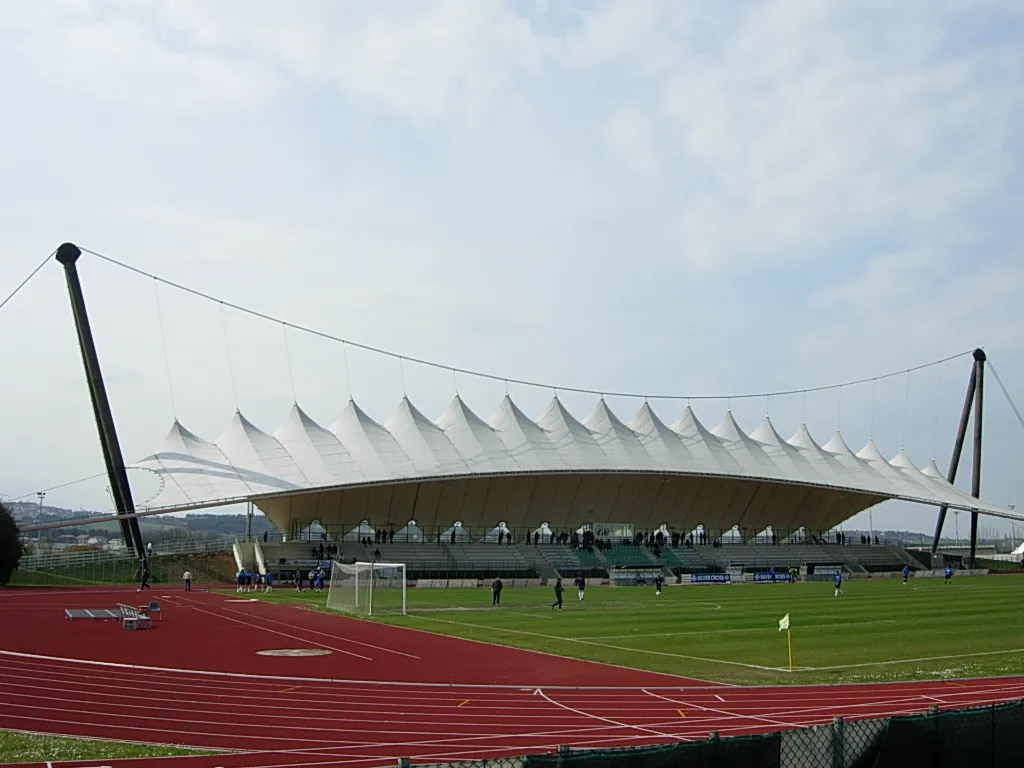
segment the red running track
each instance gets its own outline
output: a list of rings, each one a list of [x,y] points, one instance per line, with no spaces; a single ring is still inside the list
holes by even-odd
[[[236,601],[234,593],[169,592],[158,589],[151,596],[160,601],[165,615],[151,632],[124,632],[116,622],[63,621],[63,608],[142,603],[134,590],[43,590],[0,594],[0,728],[225,750],[215,756],[159,759],[168,768],[370,767],[391,764],[401,755],[423,763],[514,755],[570,747],[617,747],[705,738],[709,730],[738,735],[829,723],[835,715],[850,719],[923,712],[932,704],[948,709],[1024,698],[1024,678],[877,685],[767,688],[734,687],[568,659],[318,613],[291,606]],[[300,648],[331,652],[317,657],[260,656],[260,650]],[[154,763],[150,760],[101,761],[103,765],[133,766]],[[96,761],[53,766],[99,765]]]

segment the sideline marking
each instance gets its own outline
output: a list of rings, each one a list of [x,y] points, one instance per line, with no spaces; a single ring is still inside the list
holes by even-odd
[[[197,605],[180,605],[179,603],[178,607],[184,607],[192,609],[220,619],[236,623],[266,632],[302,642],[308,642],[321,648],[328,649],[363,660],[373,662],[373,659],[344,649],[335,647],[314,641],[308,641],[304,638],[276,630],[248,621],[233,618],[229,616],[202,608]]]
[[[414,659],[419,660],[421,657],[392,649],[363,642],[347,638],[341,638],[322,631],[303,627],[303,631],[309,634],[328,637],[334,640],[340,640],[347,643]],[[295,626],[272,618],[261,616],[262,623],[275,624],[291,629]],[[254,614],[246,613],[242,613],[232,609],[226,608],[225,612],[248,617],[254,616]],[[254,599],[251,601],[263,603],[266,605],[275,605],[258,599]],[[186,607],[196,607],[194,606],[183,606]],[[228,600],[224,602],[232,602]]]
[[[573,708],[555,701],[546,694],[540,687],[534,691],[534,695],[538,695],[546,701],[555,706],[578,715],[610,724],[620,728],[639,730],[666,739],[670,738],[679,741],[689,741],[690,739],[673,734],[666,733],[642,726],[636,725],[631,725]]]
[[[696,636],[741,633],[758,633],[775,631],[774,627],[763,626],[765,627],[716,629],[657,633],[637,633],[618,635],[595,635],[590,637],[597,640],[624,639],[639,639],[655,637]],[[877,620],[866,622],[833,623],[819,624],[801,624],[801,629],[827,629],[897,624],[896,620]],[[572,637],[567,639],[575,641],[584,640],[585,638]]]
[[[942,655],[936,656],[861,663],[819,667],[802,667],[800,671],[829,671],[839,669],[872,667],[938,661],[1001,655],[1008,655],[1024,653],[1024,648],[1017,648],[1003,650],[956,654]]]
[[[644,693],[655,698],[678,705],[682,704],[688,706],[707,712],[726,716],[730,718],[755,720],[761,722],[777,726],[784,726],[789,727],[793,724],[767,717],[755,715],[746,715],[719,709],[706,707],[690,702],[682,702],[645,690]]]
[[[576,638],[570,638],[508,628],[490,627],[482,627],[474,624],[430,617],[417,617],[423,620],[439,622],[478,629],[482,628],[495,631],[519,634],[550,640],[569,642],[617,650],[678,658],[696,661],[742,667],[764,671],[781,672],[787,672],[788,668],[765,666],[733,661],[714,659],[684,654],[672,653],[639,648],[632,648]]]

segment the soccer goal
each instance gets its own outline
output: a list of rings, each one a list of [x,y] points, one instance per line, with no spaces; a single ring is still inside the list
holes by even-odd
[[[327,598],[327,609],[363,615],[406,614],[406,567],[404,563],[360,562],[345,564],[333,560]]]

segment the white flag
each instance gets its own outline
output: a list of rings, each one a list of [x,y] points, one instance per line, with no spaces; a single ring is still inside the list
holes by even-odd
[[[779,631],[784,631],[789,630],[790,626],[790,617],[787,613],[779,622]]]

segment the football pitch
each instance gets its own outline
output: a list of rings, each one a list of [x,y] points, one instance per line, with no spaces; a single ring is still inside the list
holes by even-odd
[[[374,620],[432,632],[582,659],[732,684],[845,683],[994,676],[1024,674],[1024,576],[993,576],[955,579],[948,585],[941,579],[847,581],[844,595],[834,598],[832,582],[668,587],[657,597],[652,587],[589,587],[582,602],[573,587],[567,587],[561,612],[550,607],[554,599],[552,588],[505,588],[500,607],[492,607],[490,589],[408,589],[408,615],[377,615]],[[262,599],[325,608],[326,594],[280,588]],[[790,614],[794,671],[789,671],[786,633],[779,631],[778,621]],[[397,591],[378,590],[377,605],[390,603]]]

